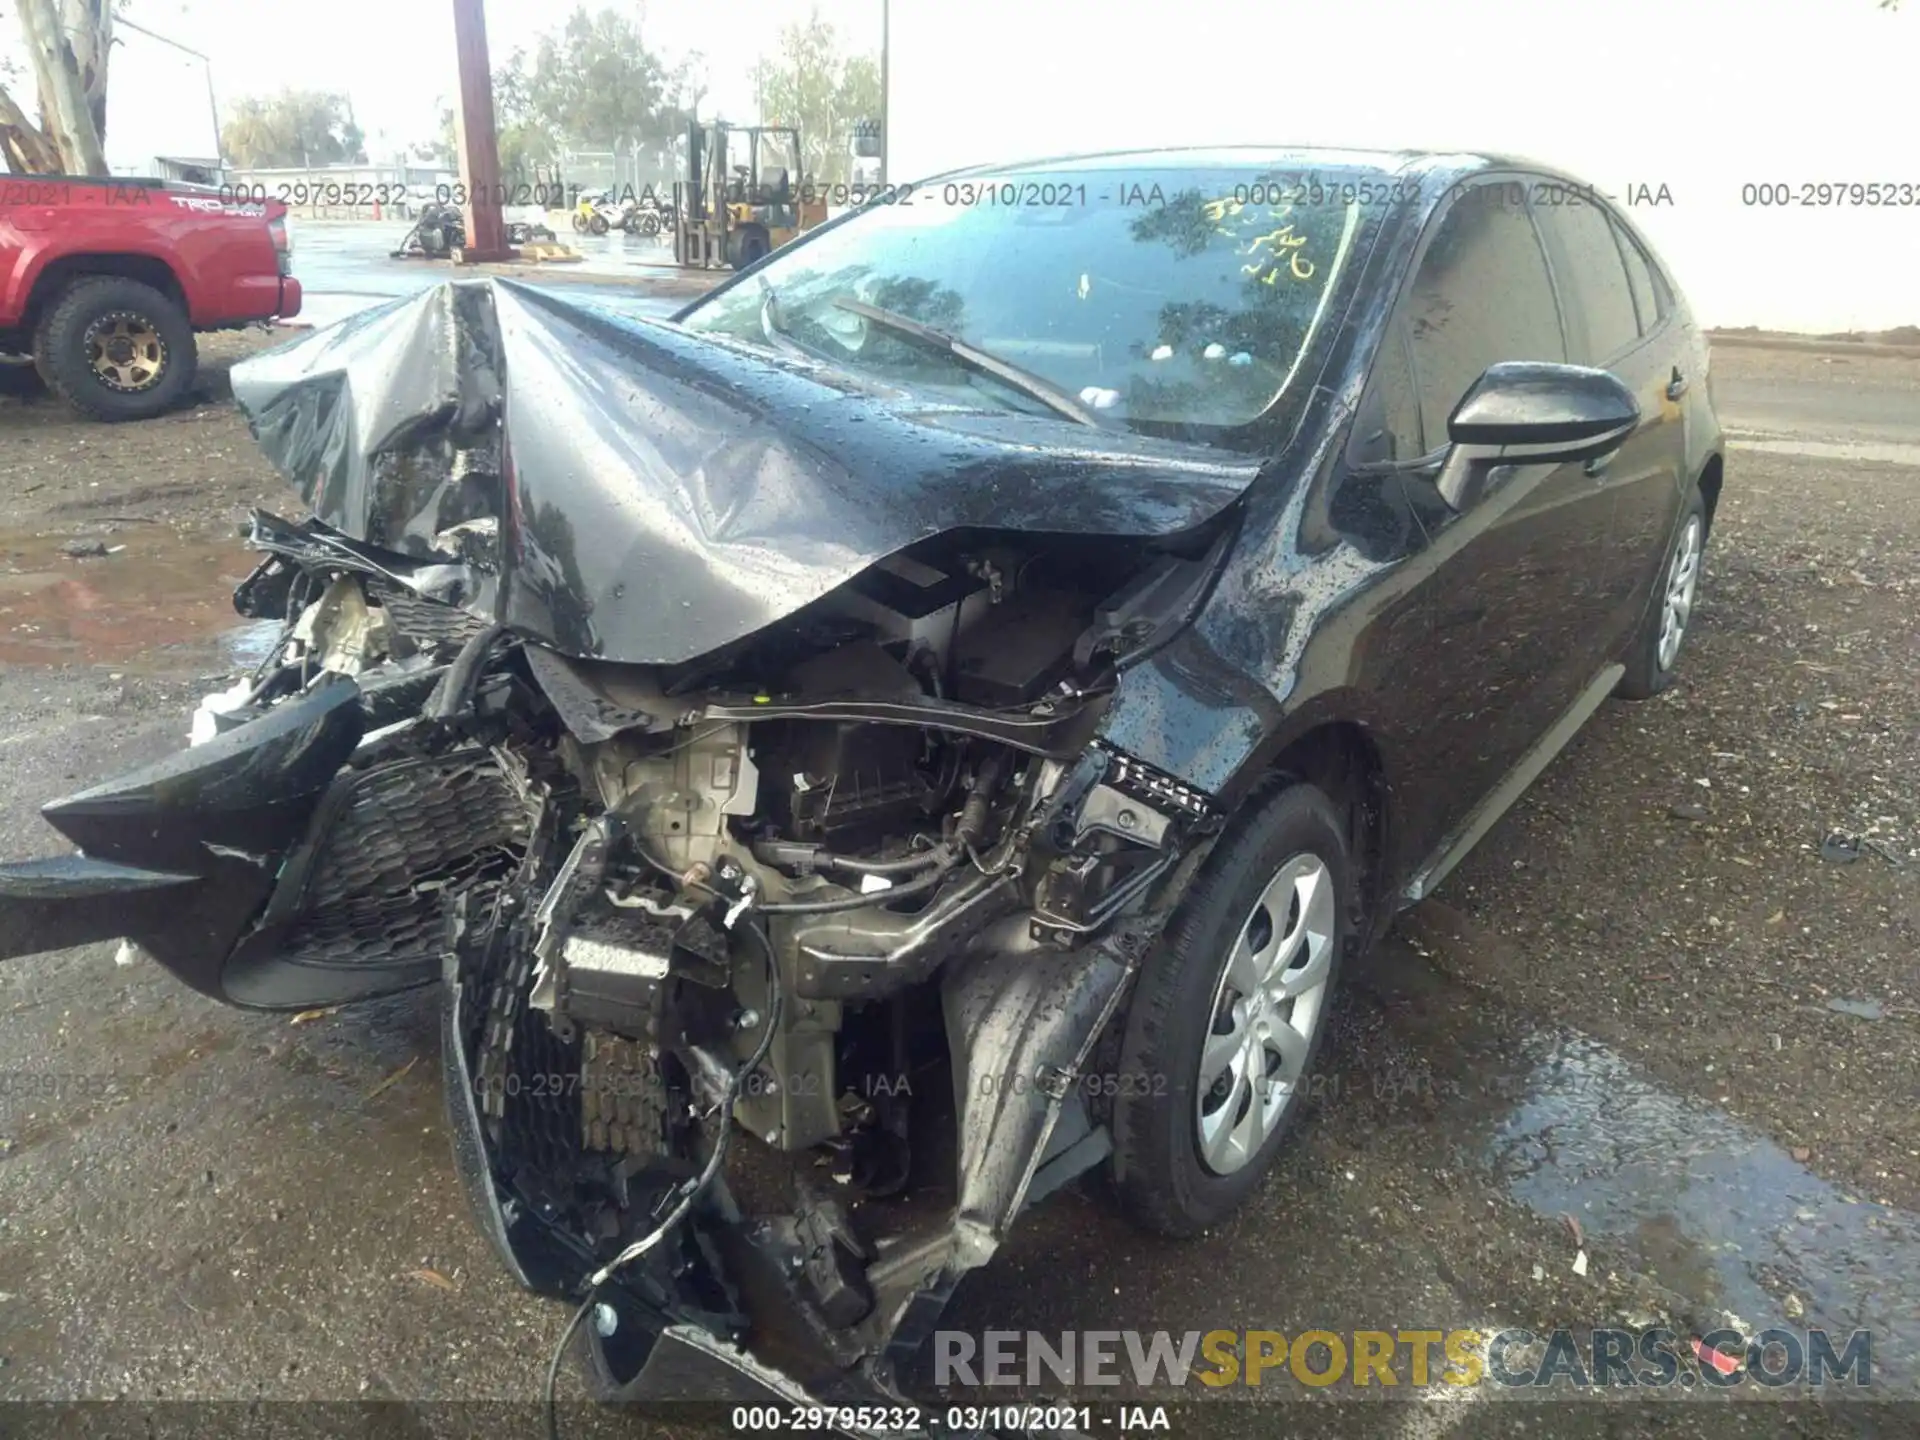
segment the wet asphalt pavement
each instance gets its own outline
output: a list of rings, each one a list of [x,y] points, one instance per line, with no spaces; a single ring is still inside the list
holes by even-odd
[[[994,1265],[964,1282],[946,1324],[953,1329],[1436,1330],[1666,1325],[1681,1331],[1778,1326],[1874,1331],[1874,1397],[1909,1403],[1745,1404],[1676,1387],[1659,1427],[1674,1434],[1905,1435],[1920,1415],[1920,1215],[1814,1173],[1799,1151],[1700,1096],[1663,1085],[1630,1059],[1431,956],[1418,923],[1400,929],[1350,974],[1314,1099],[1276,1173],[1232,1223],[1192,1245],[1147,1239],[1110,1213],[1093,1184],[1069,1189],[1028,1217]],[[147,963],[117,964],[112,945],[0,965],[0,1401],[409,1401],[429,1434],[436,1403],[534,1398],[565,1312],[517,1291],[469,1221],[447,1155],[430,996],[300,1020],[238,1013],[199,998]],[[88,658],[126,671],[49,666],[28,640],[0,641],[0,854],[51,850],[36,805],[179,747],[189,707],[243,655],[250,638],[224,621],[220,562],[190,551],[98,603],[134,606],[140,585],[165,587],[170,625],[206,591],[207,616],[189,612],[190,641],[158,653],[94,650],[58,586],[43,603]],[[1281,1382],[1258,1397],[1293,1402],[1250,1423],[1245,1391],[1184,1395],[1171,1434],[1631,1436],[1651,1426],[1645,1410],[1594,1398],[1537,1410],[1487,1388],[1428,1390],[1426,1401]],[[1888,446],[1897,479],[1920,508],[1920,438],[1913,409],[1896,394],[1811,387],[1782,375],[1719,388],[1723,417],[1741,445],[1817,459],[1835,447]],[[445,270],[368,257],[363,227],[304,226],[298,235],[312,318],[326,320],[432,282]],[[559,279],[597,301],[659,313],[678,303]],[[47,1418],[0,1404],[0,1435]],[[625,1433],[711,1433],[633,1418]],[[533,1424],[524,1406],[505,1413],[497,1434]],[[60,563],[50,555],[15,562],[28,576]],[[1920,1153],[1910,1096],[1905,1149]]]

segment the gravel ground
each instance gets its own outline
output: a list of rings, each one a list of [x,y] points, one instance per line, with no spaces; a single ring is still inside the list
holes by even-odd
[[[1113,1219],[1090,1189],[1056,1196],[956,1299],[955,1326],[1368,1327],[1744,1320],[1877,1326],[1895,1374],[1918,1358],[1911,1297],[1920,1293],[1920,779],[1920,456],[1902,449],[1920,406],[1920,360],[1742,349],[1716,353],[1716,385],[1736,443],[1681,684],[1653,703],[1607,706],[1475,854],[1350,980],[1314,1106],[1273,1179],[1235,1222],[1192,1246],[1147,1241]],[[96,948],[0,966],[0,1069],[84,1080],[40,1101],[0,1103],[0,1398],[526,1400],[564,1316],[515,1292],[463,1214],[441,1132],[431,1009],[406,999],[304,1025],[225,1010]],[[223,397],[225,365],[275,337],[251,333],[211,339],[199,405],[143,426],[83,426],[47,399],[0,394],[0,849],[16,855],[53,849],[35,806],[177,745],[187,708],[243,647],[225,592],[252,563],[231,537],[249,506],[298,509]],[[1642,1433],[1618,1408],[1352,1406],[1313,1425],[1366,1435]],[[1801,1405],[1748,1426],[1751,1434],[1900,1434],[1908,1415],[1856,1419]],[[1673,1433],[1726,1433],[1727,1416],[1692,1405],[1669,1419]],[[107,556],[69,559],[68,543],[99,542]],[[1175,1433],[1229,1434],[1224,1416]]]

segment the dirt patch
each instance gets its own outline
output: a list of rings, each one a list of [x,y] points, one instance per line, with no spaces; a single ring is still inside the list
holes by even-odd
[[[151,421],[107,425],[85,420],[39,386],[30,367],[8,366],[8,385],[0,390],[0,472],[8,476],[0,501],[0,530],[38,530],[37,520],[52,514],[88,515],[101,510],[174,524],[213,522],[268,495],[278,501],[285,487],[258,451],[231,400],[230,369],[238,361],[291,338],[286,330],[257,329],[199,336],[200,366],[193,391],[181,408]],[[77,523],[50,527],[54,533],[68,533],[82,527]]]
[[[85,420],[9,365],[12,394],[0,389],[0,471],[8,480],[0,495],[0,666],[110,665],[129,671],[178,667],[177,647],[199,645],[241,627],[229,592],[258,562],[239,541],[239,527],[251,508],[298,509],[298,498],[260,454],[230,396],[232,364],[288,338],[285,331],[254,330],[201,336],[201,366],[194,393],[180,409],[151,421],[109,425]]]

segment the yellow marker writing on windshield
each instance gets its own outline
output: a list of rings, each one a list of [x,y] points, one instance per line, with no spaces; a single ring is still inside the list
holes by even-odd
[[[1275,250],[1281,248],[1297,249],[1307,244],[1307,237],[1293,235],[1291,222],[1278,229],[1252,239],[1243,253],[1251,255],[1262,245]]]

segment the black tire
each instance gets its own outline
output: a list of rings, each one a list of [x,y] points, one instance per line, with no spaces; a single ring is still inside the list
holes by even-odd
[[[588,227],[591,234],[598,236],[603,236],[610,232],[610,223],[603,215],[595,214],[589,218]]]
[[[1364,932],[1348,832],[1340,809],[1313,785],[1294,784],[1249,801],[1207,860],[1159,943],[1145,959],[1127,1012],[1116,1069],[1122,1084],[1114,1102],[1110,1180],[1125,1213],[1152,1233],[1187,1238],[1227,1218],[1262,1181],[1304,1105],[1346,953]],[[1201,1157],[1197,1121],[1202,1046],[1214,1029],[1215,1003],[1225,962],[1268,887],[1285,865],[1303,854],[1322,860],[1331,878],[1334,916],[1329,948],[1330,971],[1300,1077],[1273,1128],[1249,1159],[1229,1174],[1216,1174]],[[1284,914],[1269,922],[1286,926]]]
[[[765,256],[770,248],[768,237],[764,232],[756,228],[742,231],[733,268],[739,270],[747,268]]]
[[[148,419],[173,407],[192,384],[197,370],[197,349],[190,321],[181,306],[156,288],[125,277],[105,276],[79,279],[46,312],[35,335],[35,364],[51,388],[78,411],[96,420],[112,422]],[[123,321],[156,337],[146,354],[154,362],[150,379],[143,366],[136,371],[137,385],[122,387],[96,371],[91,351],[99,331]]]
[[[1625,700],[1643,700],[1660,694],[1672,684],[1691,628],[1692,613],[1697,607],[1697,583],[1703,563],[1707,527],[1704,498],[1696,485],[1692,488],[1662,564],[1658,580],[1646,614],[1627,654],[1623,657],[1626,669],[1613,694]],[[1662,664],[1661,645],[1667,610],[1667,595],[1691,527],[1697,527],[1699,551],[1695,559],[1694,578],[1696,589],[1679,637],[1678,646],[1666,663]]]

